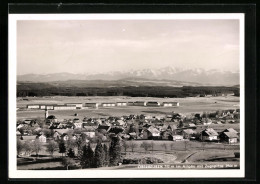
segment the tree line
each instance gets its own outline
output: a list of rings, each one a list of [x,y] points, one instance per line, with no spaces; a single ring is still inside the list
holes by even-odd
[[[196,96],[201,94],[210,95],[214,95],[220,93],[235,93],[240,89],[235,87],[222,87],[206,86],[208,87],[203,86],[199,87],[187,86],[180,87],[154,86],[145,86],[133,87],[135,86],[121,87],[102,88],[90,87],[85,88],[77,87],[48,87],[39,89],[34,87],[32,82],[31,86],[27,86],[26,88],[20,87],[18,84],[17,89],[17,97],[36,96],[120,96],[143,97],[168,97],[172,98],[179,97],[183,98],[184,97],[189,97]]]

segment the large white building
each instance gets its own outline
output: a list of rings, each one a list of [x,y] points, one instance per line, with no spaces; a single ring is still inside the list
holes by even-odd
[[[179,102],[163,102],[163,106],[166,107],[179,106]]]
[[[72,110],[76,109],[76,106],[72,106],[62,105],[55,105],[54,108],[54,110]]]
[[[27,108],[30,109],[39,109],[41,107],[39,105],[35,104],[34,104],[27,105]]]
[[[117,106],[127,106],[127,102],[117,102],[117,104],[116,102]]]
[[[81,103],[67,103],[64,105],[69,106],[76,106],[77,109],[81,109],[83,106],[83,104]]]
[[[117,105],[114,103],[102,103],[101,105],[104,107],[113,107]]]

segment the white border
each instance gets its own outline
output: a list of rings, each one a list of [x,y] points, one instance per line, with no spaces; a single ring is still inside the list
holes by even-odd
[[[162,13],[158,14],[9,14],[8,18],[9,18],[8,24],[9,30],[9,50],[8,73],[8,100],[9,104],[8,113],[9,111],[8,118],[9,120],[8,125],[9,145],[8,149],[9,153],[9,178],[167,178],[216,178],[220,177],[231,178],[236,177],[236,178],[245,176],[245,132],[244,134],[245,126],[245,118],[244,114],[245,110],[244,105],[244,46],[244,14],[240,13],[210,14],[179,14]],[[240,113],[240,169],[232,170],[234,169],[190,170],[81,170],[59,171],[50,170],[46,171],[34,170],[36,171],[21,170],[17,170],[16,160],[16,66],[17,68],[16,55],[16,42],[17,20],[173,20],[176,19],[238,19],[240,22]]]

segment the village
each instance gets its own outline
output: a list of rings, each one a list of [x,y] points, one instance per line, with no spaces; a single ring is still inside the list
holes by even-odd
[[[86,145],[91,144],[94,151],[98,141],[108,145],[114,137],[121,139],[122,150],[125,150],[125,155],[129,149],[136,158],[135,150],[144,149],[145,153],[149,150],[157,150],[165,149],[165,151],[170,148],[174,150],[173,144],[178,145],[176,149],[180,148],[186,151],[188,150],[192,151],[192,144],[202,150],[213,147],[226,149],[230,148],[233,149],[233,154],[239,152],[239,135],[240,109],[219,110],[210,112],[183,114],[174,112],[164,115],[132,114],[120,116],[100,117],[89,117],[85,116],[82,120],[78,115],[80,112],[73,114],[74,118],[68,119],[57,119],[54,113],[60,110],[83,109],[83,108],[98,109],[100,103],[65,103],[65,105],[41,104],[37,104],[27,105],[27,109],[40,109],[44,115],[44,118],[17,120],[17,131],[16,133],[19,147],[17,151],[18,157],[24,158],[34,155],[33,153],[38,156],[42,152],[49,155],[62,154],[67,155],[72,153],[79,156],[80,148],[75,145],[80,140]],[[153,101],[143,102],[145,101],[130,102],[101,103],[101,108],[120,108],[123,106],[159,106],[168,108],[177,107],[181,104],[177,102],[165,102],[161,103]],[[37,143],[40,144],[39,150],[28,147],[28,145]],[[66,151],[61,151],[59,147],[61,142],[67,147]],[[123,156],[123,163],[137,163],[127,161],[127,155]],[[56,146],[48,152],[50,144]]]

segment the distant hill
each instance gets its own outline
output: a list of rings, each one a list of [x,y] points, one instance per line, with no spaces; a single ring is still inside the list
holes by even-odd
[[[117,86],[134,85],[158,86],[160,83],[160,86],[164,85],[168,86],[201,85],[214,85],[233,86],[239,84],[239,73],[234,73],[234,72],[214,70],[194,69],[178,69],[170,67],[166,68],[154,69],[149,69],[137,70],[125,72],[120,72],[120,71],[104,73],[94,74],[79,74],[65,73],[43,74],[34,74],[18,75],[17,78],[18,82],[50,82],[55,85],[64,85],[70,83],[71,85],[75,85],[71,82],[83,85],[91,85],[96,86],[97,84],[102,86]]]

